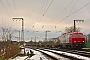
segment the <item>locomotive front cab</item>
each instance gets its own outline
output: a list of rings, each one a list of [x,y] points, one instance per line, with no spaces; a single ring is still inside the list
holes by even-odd
[[[78,47],[82,48],[85,47],[85,38],[83,34],[83,33],[78,32],[74,32],[71,34],[70,41],[69,41],[72,45],[72,46],[77,48]]]
[[[72,43],[85,43],[85,38],[83,34],[78,32],[74,33],[72,35]]]

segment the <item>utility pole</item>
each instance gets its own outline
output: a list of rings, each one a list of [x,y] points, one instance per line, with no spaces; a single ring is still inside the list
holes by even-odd
[[[22,23],[22,28],[21,37],[21,41],[25,42],[24,41],[24,19],[22,18],[12,18],[12,19],[17,21],[18,19],[20,21],[21,19]]]
[[[19,43],[20,41],[20,31],[18,31],[19,33]]]
[[[45,44],[47,48],[47,32],[52,32],[48,30],[46,30],[45,33],[45,40],[46,44]]]
[[[47,42],[47,31],[45,31],[45,39]]]
[[[36,41],[37,37],[35,35],[35,46],[37,46],[36,42],[37,43]],[[36,32],[40,32],[38,31],[33,31]]]
[[[18,30],[14,30],[19,32],[19,43],[20,41],[20,31]]]
[[[84,22],[84,20],[74,20],[74,28],[74,32],[76,32],[76,23],[75,22]]]
[[[35,47],[36,45],[36,39],[37,37],[35,35]]]
[[[45,33],[45,39],[47,42],[47,32],[52,32],[48,30],[46,30]]]
[[[74,33],[76,31],[76,27],[75,22],[77,20],[74,20]]]

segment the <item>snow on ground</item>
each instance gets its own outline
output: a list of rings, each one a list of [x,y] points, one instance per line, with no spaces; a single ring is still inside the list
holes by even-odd
[[[79,59],[86,60],[90,60],[90,58],[78,55],[70,53],[60,51],[50,50],[48,51],[51,51],[56,52],[61,54],[74,57]]]
[[[9,60],[23,60],[29,56],[24,56],[20,57],[22,56],[18,56],[13,59],[10,58]],[[24,50],[23,48],[20,53],[24,54]],[[26,53],[28,51],[26,50],[25,50]]]
[[[8,59],[11,60],[23,60],[29,56],[22,56],[24,57],[17,56],[17,57],[13,59]]]
[[[47,54],[49,54],[49,55],[54,57],[58,59],[59,60],[70,60],[70,59],[63,57],[59,55],[55,54],[51,52],[40,50],[41,51]],[[38,48],[37,50],[39,50]]]
[[[39,52],[32,49],[29,49],[29,48],[25,48],[25,51],[26,53],[29,52],[30,53],[30,50],[32,50],[34,52],[35,55],[30,58],[27,58],[28,56],[23,56],[23,57],[17,56],[16,58],[13,59],[9,59],[9,60],[25,60],[26,59],[26,60],[50,60],[48,58],[46,58],[46,56]],[[25,52],[22,50],[21,53]],[[27,59],[26,58],[27,58]]]
[[[33,51],[35,55],[30,58],[30,60],[48,60],[46,57],[46,56],[39,52],[32,49],[28,49],[27,47],[27,50],[32,50]]]
[[[30,58],[27,59],[34,60],[50,60],[45,57],[38,54],[39,55],[35,55]]]
[[[28,51],[30,54],[30,50],[32,50],[33,51],[35,55],[30,58],[26,59],[29,60],[50,60],[52,59],[48,59],[46,56],[39,52],[32,49],[26,48],[25,49],[26,54]],[[90,60],[90,58],[78,55],[65,52],[52,50],[48,50],[51,51],[65,55],[74,57],[79,59],[86,60]],[[62,57],[53,53],[41,50],[39,51],[42,51],[48,54],[58,58],[59,60],[63,59],[64,60],[69,60],[69,59]],[[22,56],[24,57],[17,56],[17,57],[13,59],[8,59],[11,60],[23,60],[27,58],[29,56]],[[23,51],[22,49],[21,53],[25,52]]]

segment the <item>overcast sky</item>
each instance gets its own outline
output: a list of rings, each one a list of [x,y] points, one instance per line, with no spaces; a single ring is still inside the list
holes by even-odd
[[[0,0],[0,26],[12,27],[12,29],[21,30],[21,25],[22,25],[21,21],[13,21],[12,18],[17,17],[22,17],[24,20],[24,24],[25,36],[25,40],[28,39],[30,39],[30,37],[34,37],[36,36],[40,38],[43,37],[41,38],[45,37],[45,32],[46,30],[50,30],[52,32],[48,32],[48,37],[52,38],[53,37],[57,37],[62,33],[64,32],[66,26],[67,27],[73,26],[73,20],[84,20],[84,22],[76,22],[76,26],[80,27],[82,28],[81,32],[83,32],[85,34],[90,33],[90,26],[89,28],[90,22],[90,0]],[[38,32],[34,32],[33,34],[33,31],[40,31]],[[56,29],[55,27],[56,25]],[[60,31],[62,32],[59,32]]]

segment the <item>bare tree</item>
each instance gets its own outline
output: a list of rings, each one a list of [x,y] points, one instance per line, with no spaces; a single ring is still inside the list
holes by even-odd
[[[10,28],[2,27],[1,30],[1,36],[3,41],[11,40],[13,33],[12,29]]]
[[[74,27],[72,26],[70,27],[66,27],[65,30],[66,33],[74,32]],[[82,29],[79,27],[77,27],[76,30],[78,32]]]

